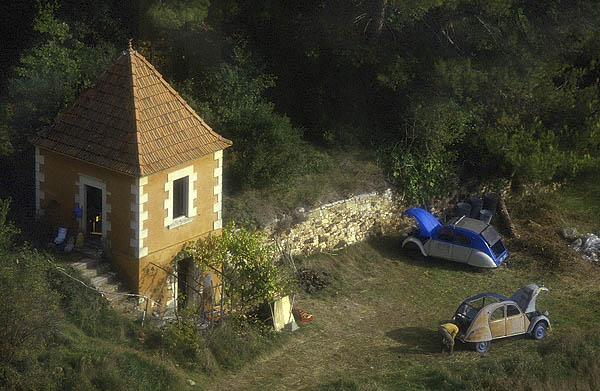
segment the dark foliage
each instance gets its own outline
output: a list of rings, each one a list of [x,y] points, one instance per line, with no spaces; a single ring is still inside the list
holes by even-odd
[[[362,148],[377,151],[378,161],[388,177],[410,199],[424,203],[443,194],[454,177],[494,180],[510,178],[522,181],[548,181],[564,179],[598,167],[600,151],[600,104],[598,98],[600,51],[600,6],[593,0],[568,1],[554,0],[541,4],[510,0],[488,2],[466,1],[330,0],[308,3],[298,3],[196,0],[79,2],[38,0],[33,6],[8,5],[8,31],[18,33],[20,38],[10,37],[5,58],[0,118],[0,154],[5,171],[0,184],[6,195],[12,194],[19,210],[32,210],[33,154],[28,138],[51,125],[60,113],[126,45],[128,37],[216,130],[235,142],[225,155],[226,183],[228,191],[292,187],[298,177],[323,168],[318,163],[327,149]]]

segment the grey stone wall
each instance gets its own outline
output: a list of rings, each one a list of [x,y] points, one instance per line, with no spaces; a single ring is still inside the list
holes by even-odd
[[[400,198],[389,189],[381,193],[375,192],[356,196],[324,205],[308,211],[299,210],[294,218],[289,218],[270,224],[265,229],[270,239],[286,246],[295,254],[308,254],[318,251],[329,250],[341,248],[353,243],[359,242],[372,235],[378,235],[388,232],[400,230],[409,226],[410,220],[401,214],[405,208],[401,204]]]

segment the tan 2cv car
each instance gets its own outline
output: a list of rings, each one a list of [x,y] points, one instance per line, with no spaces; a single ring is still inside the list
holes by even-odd
[[[536,310],[536,299],[540,291],[548,291],[546,287],[530,284],[518,290],[509,299],[497,293],[489,292],[482,293],[469,298],[461,303],[453,316],[452,320],[459,328],[459,332],[456,338],[464,343],[472,343],[477,352],[484,353],[489,349],[490,342],[495,339],[524,334],[528,333],[538,340],[543,338],[550,327],[549,312],[542,313]]]

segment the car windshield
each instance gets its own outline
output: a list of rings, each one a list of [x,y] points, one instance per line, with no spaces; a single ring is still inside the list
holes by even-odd
[[[471,323],[477,315],[482,308],[490,304],[502,301],[499,297],[484,295],[470,301],[466,301],[461,304],[457,310],[455,315],[454,320],[457,324],[462,332],[466,332]]]
[[[493,253],[496,258],[500,256],[505,250],[505,248],[501,240],[498,240],[491,248]]]
[[[494,303],[501,301],[499,298],[492,296],[483,296],[466,303],[467,304],[473,308],[479,310],[485,306]]]
[[[482,231],[481,234],[489,245],[492,247],[500,240],[500,237],[496,230],[490,225]]]

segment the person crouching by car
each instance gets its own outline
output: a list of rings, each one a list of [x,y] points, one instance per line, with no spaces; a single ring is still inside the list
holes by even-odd
[[[444,323],[437,329],[441,336],[441,351],[443,352],[446,347],[452,355],[455,342],[455,338],[459,330],[458,326],[453,323]]]

